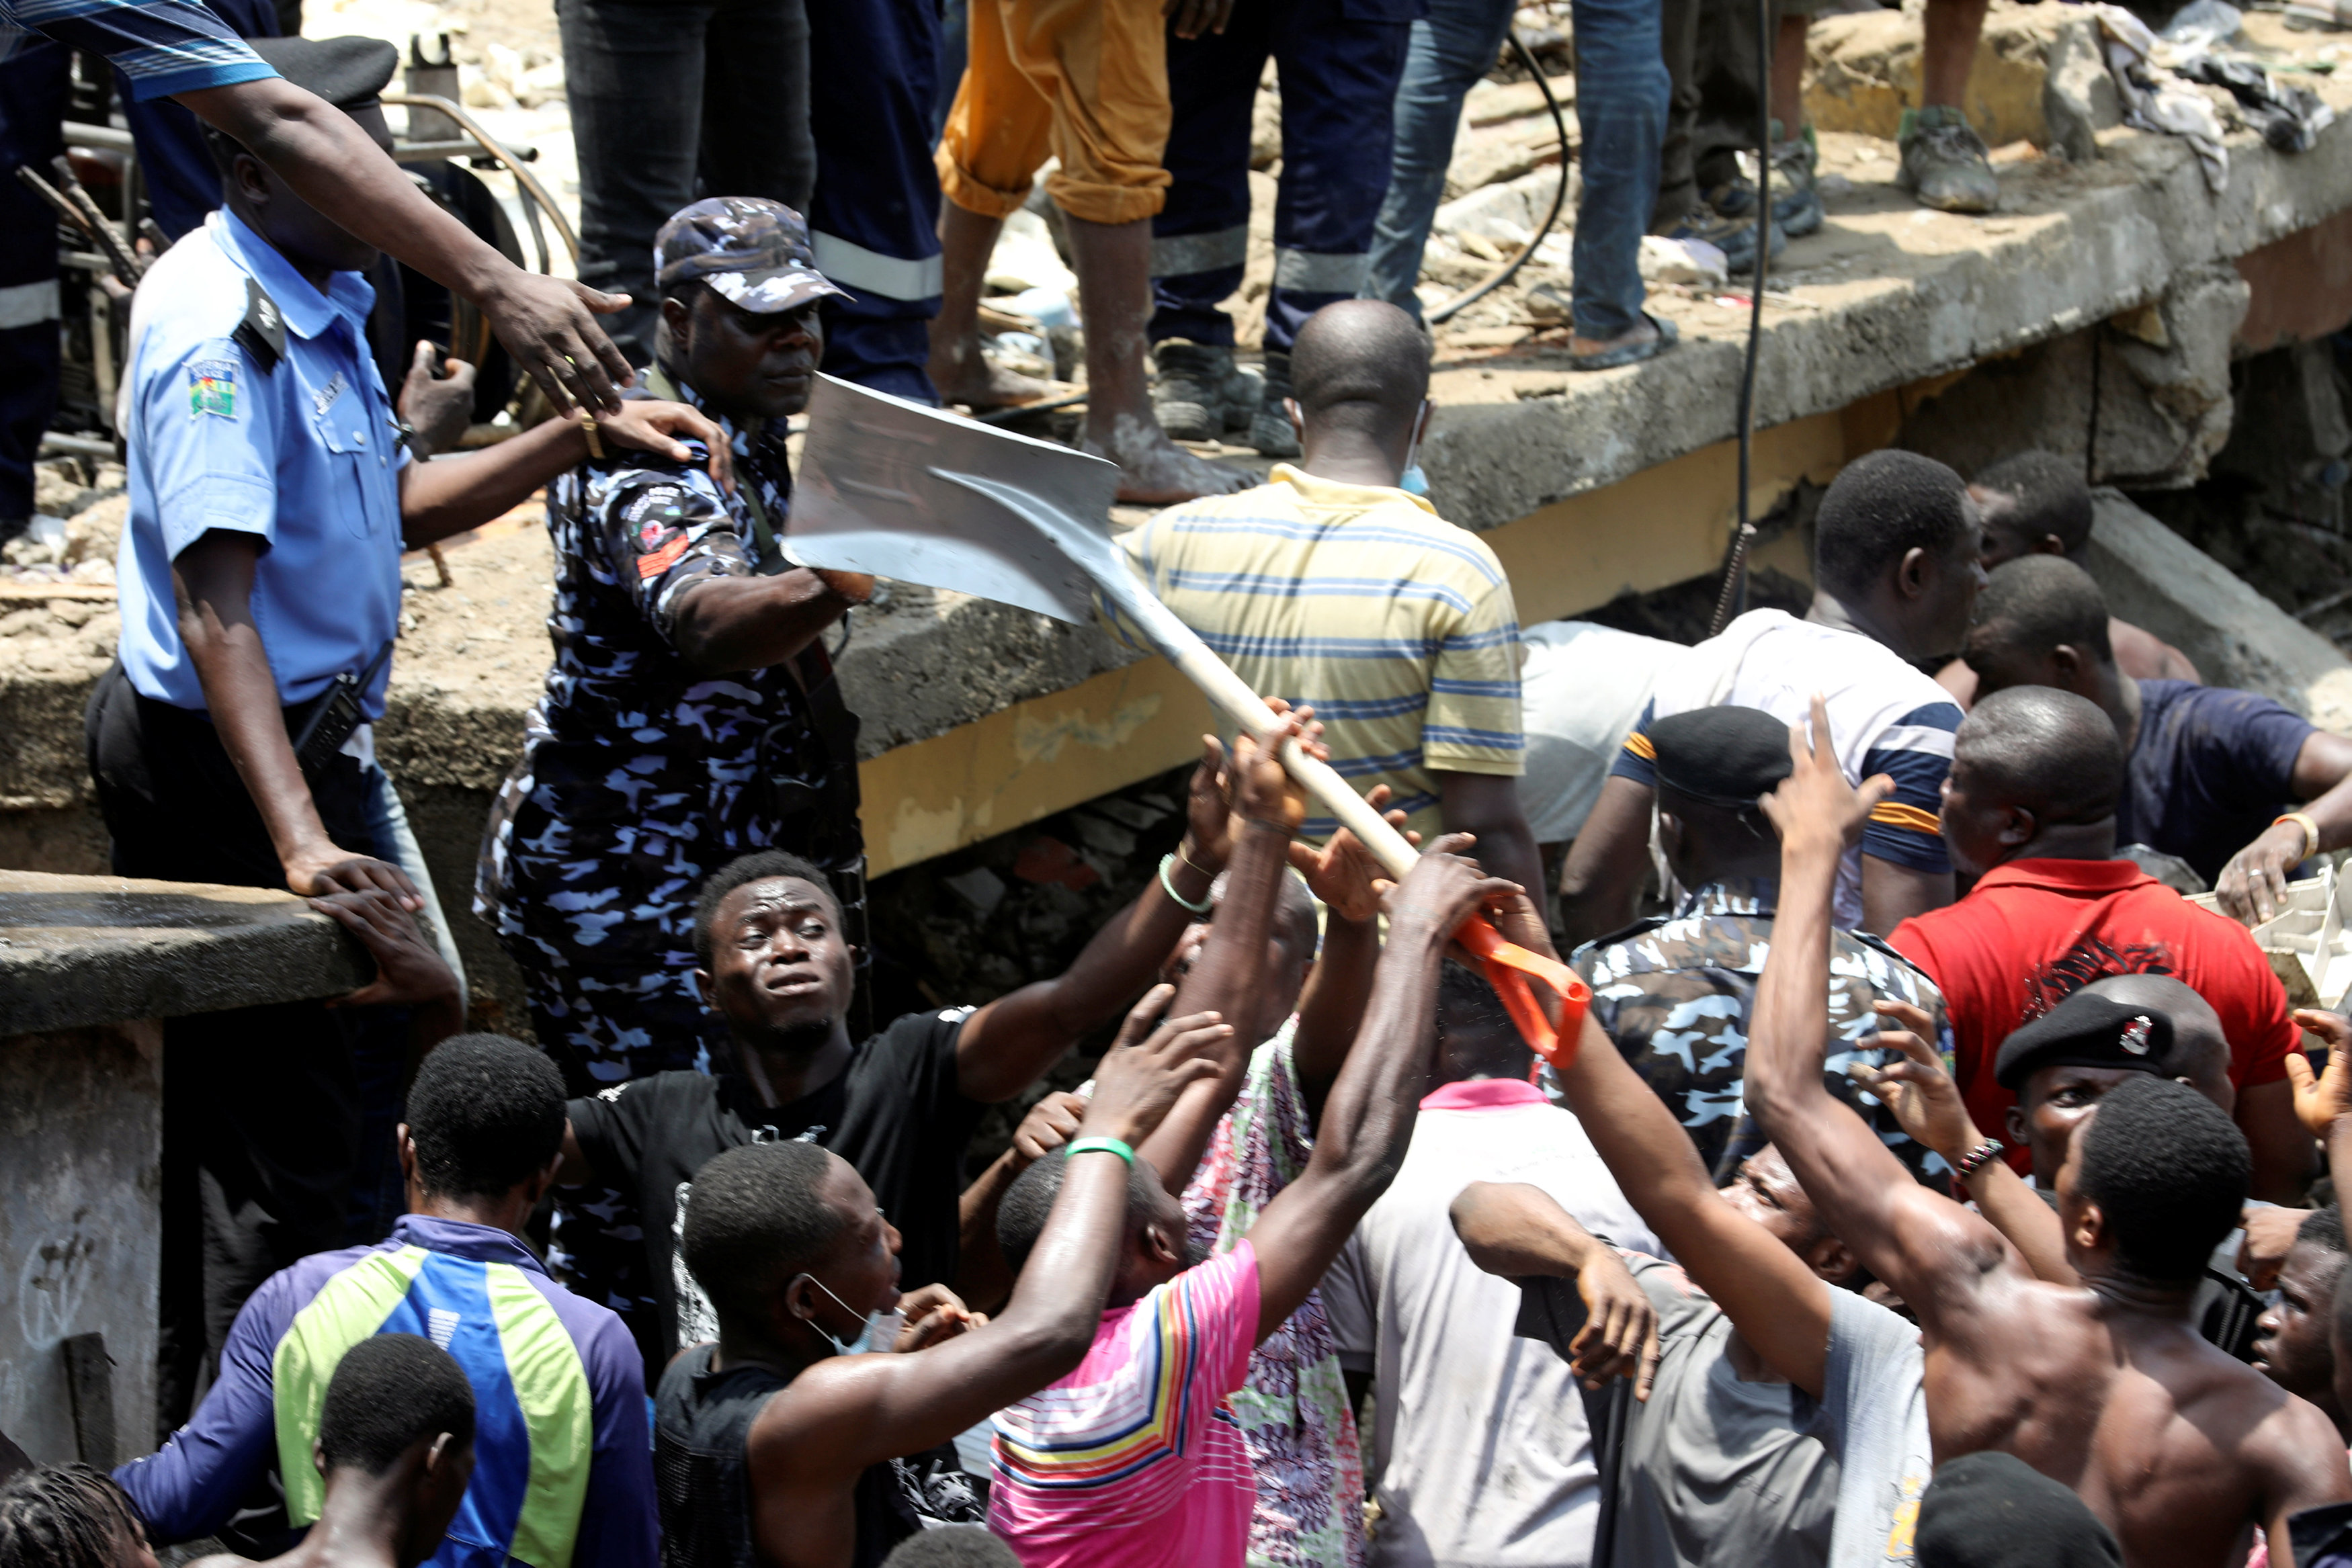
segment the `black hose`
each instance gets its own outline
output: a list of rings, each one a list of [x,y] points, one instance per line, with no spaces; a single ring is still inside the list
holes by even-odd
[[[1754,275],[1749,327],[1738,405],[1738,524],[1729,547],[1722,584],[1708,635],[1718,634],[1735,615],[1745,611],[1748,594],[1747,559],[1757,531],[1748,513],[1755,383],[1760,344],[1761,318],[1768,277],[1771,214],[1771,69],[1774,41],[1769,0],[1756,0],[1759,62],[1759,164]]]
[[[1536,233],[1517,256],[1468,291],[1431,310],[1425,319],[1432,327],[1440,324],[1512,279],[1549,234],[1563,207],[1567,188],[1570,146],[1563,110],[1552,92],[1540,66],[1514,30],[1506,36],[1508,47],[1537,84],[1555,126],[1560,152],[1559,177],[1549,209]]]

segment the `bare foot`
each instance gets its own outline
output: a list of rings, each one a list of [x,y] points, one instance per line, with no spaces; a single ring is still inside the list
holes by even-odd
[[[978,332],[957,340],[935,340],[928,366],[929,377],[945,404],[962,404],[977,412],[1029,405],[1061,395],[1063,390],[1057,384],[1020,374],[994,364],[981,350]]]
[[[1259,482],[1250,472],[1197,458],[1175,446],[1152,419],[1124,413],[1115,416],[1108,441],[1090,425],[1081,449],[1092,455],[1105,457],[1119,465],[1122,474],[1116,498],[1122,503],[1154,505],[1172,504],[1206,496],[1230,494],[1253,486]]]

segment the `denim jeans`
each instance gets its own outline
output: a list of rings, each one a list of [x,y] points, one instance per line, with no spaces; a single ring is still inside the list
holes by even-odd
[[[557,12],[581,181],[581,279],[594,287],[630,293],[633,304],[603,323],[634,364],[650,361],[658,311],[652,254],[656,233],[671,215],[701,195],[766,196],[806,214],[817,172],[809,122],[809,30],[803,0],[558,0]]]
[[[1644,290],[1638,268],[1639,247],[1655,204],[1672,82],[1662,55],[1661,0],[1573,0],[1582,187],[1572,248],[1574,330],[1590,340],[1617,337],[1640,324]]]
[[[1494,66],[1514,11],[1514,0],[1429,0],[1426,17],[1412,22],[1407,58],[1394,104],[1391,177],[1376,225],[1362,297],[1388,300],[1419,319],[1423,308],[1414,290],[1433,213],[1440,204],[1464,99],[1470,88]]]
[[[1576,0],[1573,10],[1582,187],[1573,239],[1573,306],[1576,331],[1589,338],[1617,337],[1640,322],[1643,290],[1638,269],[1639,246],[1655,202],[1671,83],[1661,52],[1661,0]],[[1507,0],[1430,0],[1428,16],[1413,25],[1410,54],[1396,100],[1392,180],[1380,215],[1364,293],[1421,315],[1414,289],[1432,217],[1439,201],[1464,95],[1493,64],[1513,11]]]

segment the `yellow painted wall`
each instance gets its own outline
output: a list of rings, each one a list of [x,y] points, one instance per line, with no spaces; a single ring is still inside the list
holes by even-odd
[[[1196,758],[1199,736],[1216,727],[1205,699],[1166,662],[1156,657],[1053,695],[1024,701],[937,737],[894,749],[860,766],[871,873],[879,875],[1035,821]],[[1648,469],[1610,486],[1554,504],[1484,535],[1509,573],[1522,624],[1555,619],[1595,608],[1623,592],[1647,592],[1717,570],[1736,515],[1737,445],[1727,441]],[[1848,459],[1892,442],[1905,404],[1942,389],[1949,376],[1757,433],[1751,459],[1751,515],[1762,517],[1801,478],[1826,485]],[[1801,540],[1791,534],[1759,551],[1759,562],[1809,580]]]

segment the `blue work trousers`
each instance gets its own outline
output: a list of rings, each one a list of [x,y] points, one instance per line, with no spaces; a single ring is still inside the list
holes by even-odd
[[[58,220],[52,210],[12,174],[18,165],[29,163],[44,174],[62,148],[60,129],[68,85],[69,52],[60,44],[43,42],[0,65],[0,520],[23,519],[32,513],[33,467],[42,435],[56,411],[60,358]]]
[[[1441,201],[1463,103],[1470,88],[1495,66],[1514,11],[1513,0],[1428,0],[1428,15],[1412,24],[1408,56],[1395,99],[1391,178],[1375,227],[1363,297],[1392,302],[1419,319],[1423,310],[1415,289],[1433,216]]]
[[[825,299],[825,373],[933,406],[939,402],[928,376],[929,325],[940,308],[942,276],[937,229],[940,197],[933,154],[940,40],[940,0],[824,0],[809,6],[811,117],[819,172],[809,216],[817,267],[853,298]]]
[[[1673,84],[1662,55],[1661,0],[1574,0],[1572,17],[1576,44],[1577,109],[1582,186],[1572,247],[1572,309],[1575,331],[1589,339],[1616,338],[1641,323],[1644,290],[1638,268],[1640,241],[1648,228],[1661,178],[1661,157]]]
[[[1167,43],[1173,123],[1163,164],[1173,177],[1165,205],[1154,220],[1152,341],[1172,339],[1231,345],[1234,323],[1217,306],[1240,287],[1247,248],[1251,123],[1257,85],[1268,57],[1276,62],[1282,98],[1283,161],[1275,220],[1276,263],[1264,346],[1286,352],[1306,319],[1325,304],[1356,296],[1364,285],[1367,253],[1390,179],[1392,101],[1405,61],[1412,10],[1393,0],[1252,0],[1235,7],[1226,32]]]

